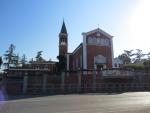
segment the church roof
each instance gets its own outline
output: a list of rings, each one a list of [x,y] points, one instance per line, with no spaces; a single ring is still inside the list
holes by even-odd
[[[61,33],[67,34],[67,31],[64,20],[63,22],[61,30],[60,34]]]

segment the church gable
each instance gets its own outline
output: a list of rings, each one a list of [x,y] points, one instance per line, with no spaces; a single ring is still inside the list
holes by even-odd
[[[110,38],[105,35],[105,34],[101,32],[99,31],[101,30],[97,29],[86,33],[86,43],[89,45],[93,45],[106,46],[110,46],[111,44]]]
[[[82,34],[85,34],[87,38],[88,37],[99,37],[112,38],[114,36],[112,36],[101,29],[99,28],[96,29]]]

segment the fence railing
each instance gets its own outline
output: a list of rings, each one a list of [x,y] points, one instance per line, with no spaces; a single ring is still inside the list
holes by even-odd
[[[72,72],[63,72],[60,76],[56,75],[50,75],[46,74],[35,76],[24,76],[21,78],[10,78],[6,80],[6,87],[9,87],[6,89],[11,89],[11,91],[14,91],[13,87],[14,88],[16,88],[20,89],[15,91],[20,91],[22,90],[23,93],[31,93],[29,92],[38,93],[36,92],[43,93],[51,92],[56,93],[68,93],[75,92],[73,93],[82,92],[113,92],[132,91],[150,91],[150,82],[150,76],[148,81],[148,74],[143,76],[139,76],[135,77],[135,72],[127,70],[119,70],[115,69],[117,70],[102,70],[104,71],[96,70],[83,70]],[[117,78],[116,82],[111,83],[112,81],[107,82],[104,80],[108,80],[107,81],[109,80],[102,77],[110,77],[112,78],[117,76],[120,77],[124,76],[129,77],[129,76],[133,78],[129,79],[125,79],[125,83],[119,82],[118,84],[118,78]],[[142,73],[138,74],[141,75],[142,75]]]
[[[134,72],[127,70],[103,70],[102,72],[102,76],[133,76],[134,74]]]
[[[46,92],[61,93],[77,93],[82,92],[80,93],[95,92],[120,92],[137,91],[150,91],[150,83],[140,83],[142,84],[136,83],[108,83],[109,84],[103,83],[96,83],[95,87],[93,84],[87,85],[88,84],[83,84],[80,86],[77,84],[68,84],[64,85],[64,89],[62,91],[62,86],[61,88],[60,84],[50,85],[48,84],[46,88]],[[35,83],[34,87],[32,87],[28,86],[27,90],[31,92],[27,92],[29,93],[32,92],[36,93],[38,92],[42,92],[43,90],[41,86],[42,85],[36,84]]]

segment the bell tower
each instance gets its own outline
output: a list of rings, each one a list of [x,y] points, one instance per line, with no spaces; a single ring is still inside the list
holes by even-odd
[[[65,24],[64,19],[63,22],[61,30],[59,34],[59,57],[61,55],[62,56],[66,56],[66,55],[68,51],[68,36]]]

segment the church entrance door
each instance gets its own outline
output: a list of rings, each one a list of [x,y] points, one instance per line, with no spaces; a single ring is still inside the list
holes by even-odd
[[[101,70],[106,68],[106,65],[104,64],[96,64],[96,68],[97,70]]]

